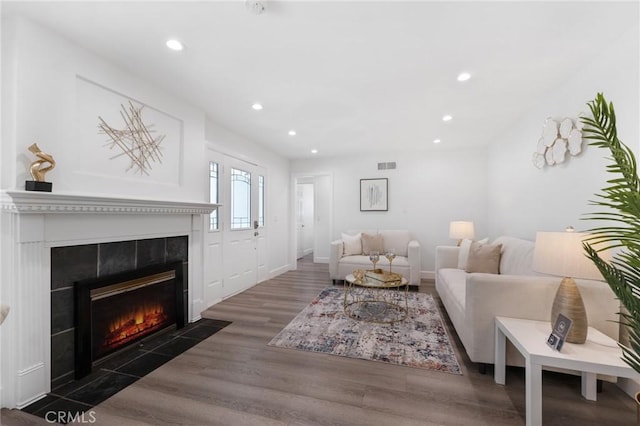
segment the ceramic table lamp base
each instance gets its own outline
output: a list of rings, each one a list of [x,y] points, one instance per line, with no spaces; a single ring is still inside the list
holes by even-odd
[[[578,288],[573,278],[565,277],[561,282],[553,302],[551,317],[551,324],[554,325],[559,313],[561,313],[573,321],[569,334],[568,334],[565,342],[582,344],[586,341],[588,325],[586,312],[584,304]]]

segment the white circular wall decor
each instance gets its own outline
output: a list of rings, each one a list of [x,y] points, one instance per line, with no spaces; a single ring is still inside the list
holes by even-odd
[[[564,118],[559,122],[549,117],[547,118],[543,127],[542,134],[537,143],[536,150],[533,154],[532,161],[535,167],[542,169],[545,165],[551,166],[565,162],[567,151],[572,156],[578,155],[582,150],[582,131],[583,123],[578,119]]]

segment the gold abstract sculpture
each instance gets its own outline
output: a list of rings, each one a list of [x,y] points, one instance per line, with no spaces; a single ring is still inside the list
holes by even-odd
[[[30,168],[30,174],[34,180],[29,180],[25,181],[25,190],[30,191],[52,192],[52,182],[45,182],[45,174],[52,170],[56,164],[52,155],[42,152],[36,143],[34,143],[28,147],[28,150],[36,155],[37,160],[31,163]]]
[[[120,148],[122,152],[112,157],[112,159],[125,155],[130,158],[130,164],[126,171],[134,168],[142,174],[148,175],[152,162],[156,162],[162,163],[161,159],[162,155],[160,147],[161,143],[164,139],[166,135],[160,135],[153,137],[154,130],[152,130],[153,125],[145,125],[142,119],[142,112],[143,106],[135,107],[130,100],[128,108],[121,104],[122,109],[120,114],[125,124],[125,128],[121,130],[116,129],[108,125],[102,117],[98,117],[100,121],[98,126],[100,130],[99,133],[108,135],[111,140],[107,144],[111,150],[116,146]]]
[[[28,147],[28,150],[35,154],[39,159],[31,163],[30,168],[30,173],[34,180],[38,182],[45,182],[45,174],[52,170],[56,165],[55,161],[51,155],[46,153],[42,152],[36,143],[34,143]],[[43,166],[44,163],[49,163],[49,165],[44,167]]]

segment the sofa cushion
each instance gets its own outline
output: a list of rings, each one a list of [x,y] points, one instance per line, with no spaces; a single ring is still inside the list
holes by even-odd
[[[492,245],[486,244],[482,244],[478,242],[472,242],[470,246],[466,269],[466,272],[473,273],[485,273],[496,274],[500,273],[500,262],[502,246],[501,244]]]
[[[379,255],[383,253],[383,242],[382,235],[376,234],[362,233],[362,254],[369,255],[372,251],[376,251]]]
[[[339,262],[342,264],[362,265],[370,267],[368,269],[372,269],[372,262],[370,261],[368,256],[360,255],[351,255],[349,256],[345,256],[341,258]]]
[[[380,234],[383,240],[383,248],[385,252],[392,248],[397,256],[408,256],[408,245],[411,240],[411,236],[408,230],[381,230]]]
[[[350,235],[342,233],[343,247],[343,256],[358,255],[362,254],[362,247],[361,234],[359,233],[355,235]]]
[[[500,263],[500,274],[523,275],[534,275],[539,276],[540,274],[533,271],[532,267],[534,247],[534,242],[518,238],[505,236],[501,236],[492,243],[497,244],[502,244],[503,248]]]
[[[469,252],[470,247],[473,240],[469,239],[463,239],[460,245],[460,248],[458,252],[458,268],[464,270],[466,269]],[[488,237],[478,241],[478,243],[483,244],[488,243]]]

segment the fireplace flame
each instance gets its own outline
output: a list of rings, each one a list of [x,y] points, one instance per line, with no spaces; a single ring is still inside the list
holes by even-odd
[[[165,312],[162,304],[147,304],[130,310],[113,319],[109,326],[109,332],[104,338],[102,346],[111,349],[117,347],[134,339],[143,334],[147,334],[152,331],[158,328],[169,321],[169,316]]]

